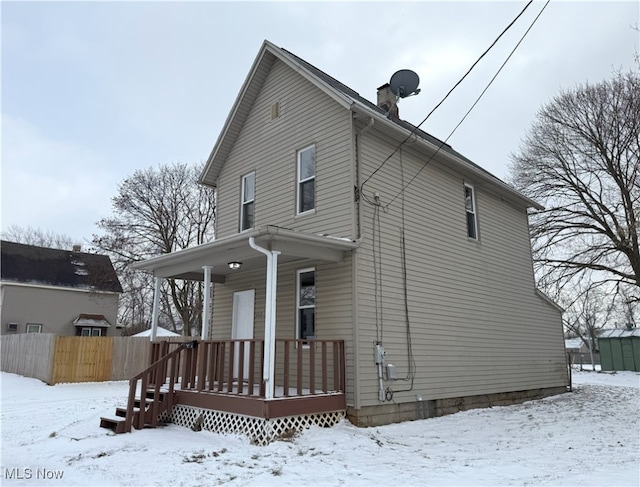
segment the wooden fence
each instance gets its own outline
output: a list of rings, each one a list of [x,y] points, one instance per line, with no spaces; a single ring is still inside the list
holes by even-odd
[[[590,353],[574,352],[567,352],[569,364],[574,365],[579,365],[580,370],[583,370],[584,365],[590,368],[592,364],[591,357]],[[593,352],[593,359],[596,365],[600,365],[600,354],[597,352]]]
[[[0,370],[38,379],[45,382],[50,383],[51,377],[56,338],[55,334],[25,333],[10,336],[4,335],[0,337]]]
[[[114,380],[127,380],[146,368],[149,364],[150,343],[149,338],[141,337],[78,337],[58,336],[51,334],[31,333],[0,337],[1,370],[41,380],[51,385],[63,382],[92,382]],[[177,341],[174,336],[171,341]]]

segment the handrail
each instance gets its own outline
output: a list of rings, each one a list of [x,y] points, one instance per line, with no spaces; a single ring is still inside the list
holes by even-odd
[[[139,408],[140,412],[137,427],[142,428],[145,422],[145,418],[146,396],[149,382],[153,382],[154,388],[154,393],[152,409],[152,421],[156,424],[158,413],[158,402],[160,391],[160,387],[166,378],[166,373],[161,383],[158,371],[167,364],[170,359],[174,359],[184,350],[188,348],[187,345],[193,342],[182,342],[177,348],[158,359],[144,370],[129,380],[129,392],[125,420],[125,431],[130,432],[134,417],[135,397],[138,381],[142,380],[140,391],[140,401]],[[173,379],[177,371],[176,366],[177,360],[172,360],[172,379],[169,385],[168,400],[171,407],[174,385]],[[154,374],[152,378],[149,377]]]

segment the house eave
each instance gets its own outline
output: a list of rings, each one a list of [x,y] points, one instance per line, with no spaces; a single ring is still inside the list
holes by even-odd
[[[51,290],[68,291],[88,293],[104,295],[111,295],[118,296],[122,293],[118,291],[112,291],[100,290],[89,287],[75,287],[55,285],[44,283],[32,282],[34,283],[5,280],[0,281],[0,287],[10,286],[30,288]]]
[[[546,294],[540,290],[536,288],[535,292],[537,296],[547,304],[554,308],[561,313],[565,313],[565,309],[563,308],[559,305]]]
[[[529,208],[533,208],[537,210],[542,210],[545,208],[537,202],[527,197],[516,190],[490,173],[466,161],[462,158],[456,156],[448,151],[441,150],[441,147],[421,137],[416,135],[415,140],[416,144],[431,153],[437,152],[440,160],[444,160],[450,164],[453,169],[483,182],[493,187],[500,193],[504,194],[508,198],[518,202]],[[399,135],[400,137],[405,138],[410,134],[410,131],[386,117],[380,113],[371,109],[358,101],[353,101],[353,112],[368,117],[373,117],[385,127]]]
[[[284,63],[307,80],[316,86],[346,109],[351,107],[352,100],[329,86],[321,80],[309,73],[307,69],[284,51],[273,44],[265,40],[239,92],[217,140],[208,158],[199,180],[201,184],[213,187],[217,187],[217,178],[235,141],[264,82],[274,62],[278,60]]]
[[[267,226],[252,230],[203,244],[199,246],[155,257],[133,264],[133,268],[152,272],[155,277],[199,280],[203,278],[203,266],[212,266],[212,281],[222,283],[227,275],[265,268],[265,257],[251,248],[249,244],[250,237],[254,238],[257,244],[267,249],[280,251],[281,255],[279,259],[281,263],[305,259],[332,262],[338,262],[344,259],[344,254],[358,247],[358,243],[350,240],[301,232],[274,226]],[[228,262],[242,262],[241,270],[231,270],[228,266]]]

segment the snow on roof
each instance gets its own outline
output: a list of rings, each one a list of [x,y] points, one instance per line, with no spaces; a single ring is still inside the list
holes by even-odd
[[[634,336],[636,337],[640,337],[640,328],[626,329],[610,329],[604,330],[600,333],[598,338],[611,338],[626,337],[630,337]]]
[[[161,327],[158,327],[157,330],[156,336],[182,336],[178,334]],[[132,336],[137,337],[150,337],[151,335],[151,329],[150,329],[143,331]]]
[[[570,339],[565,339],[565,348],[568,349],[579,349],[585,343],[579,338],[572,338]]]
[[[81,314],[74,320],[73,324],[76,326],[97,327],[111,327],[109,322],[104,315],[96,314]]]
[[[13,282],[33,285],[56,286],[88,290],[119,293],[123,291],[109,256],[22,244],[1,240],[0,245],[0,279],[4,282]]]

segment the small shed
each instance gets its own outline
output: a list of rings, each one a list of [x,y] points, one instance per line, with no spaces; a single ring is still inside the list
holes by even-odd
[[[157,330],[156,336],[159,337],[169,337],[182,336],[178,334],[161,327],[158,327]],[[151,335],[151,329],[150,329],[143,331],[132,336],[137,337],[150,337]]]
[[[626,370],[640,372],[640,328],[617,329],[603,330],[598,339],[600,352],[601,366],[601,370]]]
[[[589,353],[589,350],[587,346],[581,338],[565,338],[565,348],[568,353]]]

